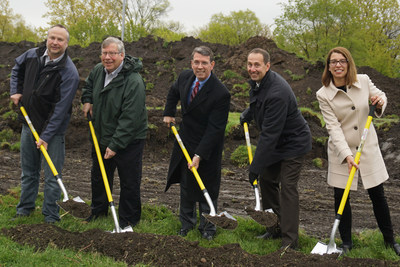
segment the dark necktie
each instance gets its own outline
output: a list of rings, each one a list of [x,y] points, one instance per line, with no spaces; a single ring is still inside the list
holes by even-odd
[[[199,85],[200,85],[198,81],[197,81],[192,91],[190,98],[190,102],[192,102],[193,98],[195,97],[199,90]]]

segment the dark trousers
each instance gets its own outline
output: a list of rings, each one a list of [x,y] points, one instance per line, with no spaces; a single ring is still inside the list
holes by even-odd
[[[124,149],[118,152],[114,157],[106,160],[103,158],[104,165],[108,180],[111,192],[113,188],[114,173],[116,168],[118,169],[118,173],[120,180],[120,195],[118,212],[120,225],[123,228],[129,225],[134,226],[139,222],[141,215],[141,204],[140,189],[142,173],[142,160],[144,144],[145,140],[136,140]],[[107,214],[109,201],[106,192],[103,180],[95,150],[92,148],[92,156],[93,164],[91,172],[92,198],[92,214],[96,215]],[[104,155],[104,151],[101,151],[102,155]]]
[[[200,223],[199,222],[198,230],[202,233],[207,232],[214,235],[216,231],[216,226],[204,218],[203,213],[208,214],[210,213],[210,208],[205,198],[203,196],[201,200],[197,201],[193,200],[193,196],[191,196],[191,191],[194,189],[187,188],[184,186],[188,183],[182,182],[180,184],[180,212],[179,216],[181,224],[181,229],[192,229],[196,226],[197,220],[197,211],[196,206],[198,201],[199,205]],[[188,179],[195,179],[188,169],[186,162],[180,164],[181,176],[181,180]],[[215,209],[217,209],[217,199],[213,200],[212,201]]]
[[[378,226],[383,235],[385,243],[390,244],[394,244],[394,237],[390,213],[386,198],[384,192],[383,183],[377,186],[369,189],[367,189],[368,193],[373,205],[373,209],[376,220],[377,220]],[[352,245],[351,233],[352,223],[352,215],[350,201],[350,193],[346,202],[340,222],[339,226],[339,230],[343,244]],[[338,188],[334,188],[335,210],[337,214],[344,191],[344,189]]]
[[[271,208],[277,215],[279,219],[282,236],[282,245],[285,246],[289,245],[296,246],[298,245],[299,215],[299,202],[298,183],[303,162],[304,156],[300,156],[283,160],[266,167],[260,177],[260,185],[262,197],[263,210]]]

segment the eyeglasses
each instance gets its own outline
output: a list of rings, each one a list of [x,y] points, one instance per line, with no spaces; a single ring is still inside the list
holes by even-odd
[[[339,60],[331,60],[329,61],[329,65],[333,67],[337,65],[338,62],[341,66],[346,66],[348,62],[348,60],[346,59],[341,59]]]
[[[106,57],[108,55],[112,58],[119,54],[121,54],[121,52],[102,52],[101,56]]]

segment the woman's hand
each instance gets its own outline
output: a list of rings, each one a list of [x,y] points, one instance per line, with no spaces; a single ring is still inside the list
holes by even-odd
[[[346,157],[346,160],[348,165],[348,169],[349,173],[350,173],[353,166],[357,169],[359,168],[358,164],[355,163],[353,156],[350,155]]]
[[[370,98],[372,105],[376,105],[377,110],[378,109],[381,109],[385,103],[383,98],[376,95],[377,96],[373,96]]]

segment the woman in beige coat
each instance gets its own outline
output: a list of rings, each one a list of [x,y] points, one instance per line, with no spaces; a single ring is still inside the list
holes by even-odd
[[[328,184],[334,188],[335,210],[337,213],[352,165],[358,169],[351,186],[351,190],[357,190],[358,178],[361,178],[363,186],[367,190],[373,204],[373,208],[376,219],[384,238],[385,245],[394,249],[396,254],[400,256],[400,245],[395,242],[389,209],[384,193],[383,182],[389,178],[378,143],[378,138],[373,124],[371,124],[363,149],[360,162],[358,165],[353,161],[361,139],[369,111],[369,102],[376,106],[375,115],[381,117],[387,104],[386,95],[373,84],[367,75],[357,74],[356,66],[350,53],[346,48],[336,47],[329,52],[326,61],[325,69],[322,78],[323,87],[316,94],[329,135],[328,146]],[[353,244],[351,238],[352,217],[349,194],[340,222],[339,229],[342,241],[342,248],[346,252],[352,249]]]

